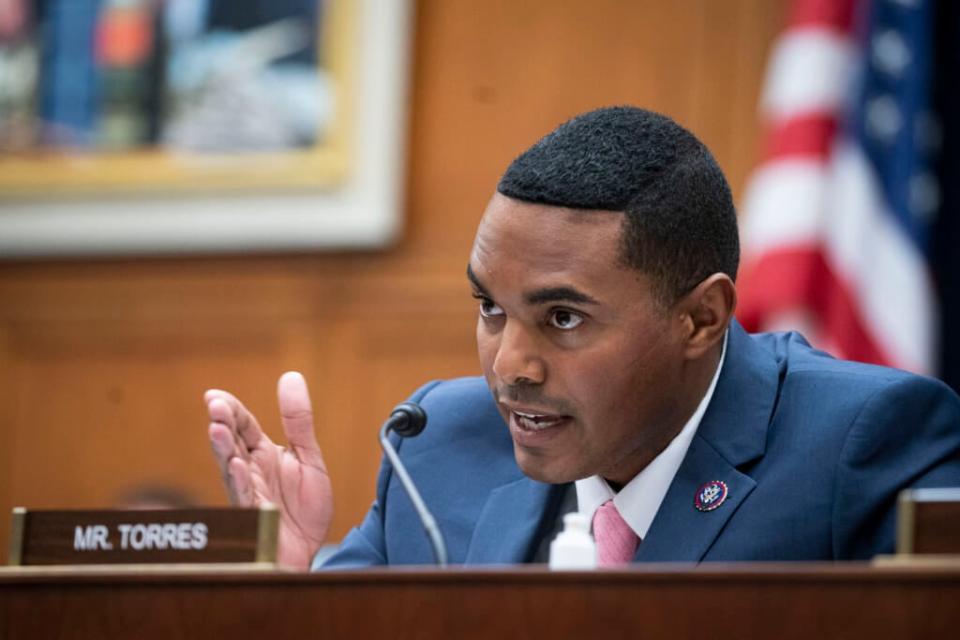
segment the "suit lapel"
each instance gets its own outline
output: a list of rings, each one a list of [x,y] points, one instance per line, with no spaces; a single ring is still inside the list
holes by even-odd
[[[742,501],[748,496],[755,486],[755,482],[748,476],[738,471],[721,456],[701,437],[695,436],[685,459],[673,481],[644,540],[637,550],[636,561],[700,561]],[[695,508],[695,497],[702,484],[718,480],[724,482],[729,490],[726,499],[714,510],[704,512]]]
[[[500,487],[492,491],[478,519],[465,559],[465,564],[513,564],[529,560],[534,544],[538,544],[557,516],[556,512],[568,485],[553,485],[537,482],[525,477],[514,482]]]
[[[687,453],[636,556],[637,561],[701,561],[728,520],[755,486],[754,479],[737,469],[762,456],[765,450],[767,430],[774,411],[779,390],[779,371],[775,356],[756,343],[735,320],[730,325],[726,357],[714,395]],[[701,486],[710,481],[722,481],[728,486],[728,496],[717,509],[705,512],[697,510],[694,504],[695,497]]]

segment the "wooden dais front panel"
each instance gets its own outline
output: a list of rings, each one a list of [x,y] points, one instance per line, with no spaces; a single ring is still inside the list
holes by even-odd
[[[199,572],[184,570],[93,573],[88,570],[55,571],[41,568],[0,571],[0,638],[60,638],[87,639],[252,638],[265,640],[324,638],[506,639],[627,638],[685,640],[842,638],[848,640],[955,638],[960,625],[960,571],[953,567],[876,569],[862,564],[705,566],[653,565],[621,570],[555,573],[531,567],[499,570],[387,570],[308,574]]]

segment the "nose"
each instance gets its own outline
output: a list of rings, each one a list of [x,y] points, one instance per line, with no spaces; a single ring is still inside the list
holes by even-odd
[[[544,362],[538,348],[536,337],[520,323],[508,319],[501,333],[497,352],[493,365],[493,371],[500,380],[508,385],[523,384],[541,384],[545,381],[546,369]]]

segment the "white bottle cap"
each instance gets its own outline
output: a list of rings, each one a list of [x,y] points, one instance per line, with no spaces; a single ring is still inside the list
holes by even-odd
[[[590,520],[583,514],[576,512],[570,512],[563,517],[564,529],[551,544],[549,565],[551,569],[570,570],[592,569],[596,567],[596,549],[594,541],[589,532]]]
[[[563,517],[565,531],[580,531],[586,533],[590,532],[589,531],[590,522],[586,515],[579,512],[570,512]]]

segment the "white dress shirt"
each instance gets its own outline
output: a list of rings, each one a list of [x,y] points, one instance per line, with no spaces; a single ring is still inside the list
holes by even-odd
[[[696,410],[679,433],[662,452],[658,455],[636,476],[617,493],[599,476],[592,476],[575,482],[578,510],[592,521],[594,513],[602,504],[611,499],[626,522],[640,539],[644,539],[657,512],[682,462],[713,395],[725,358],[727,337],[725,333],[720,360],[710,385]]]

